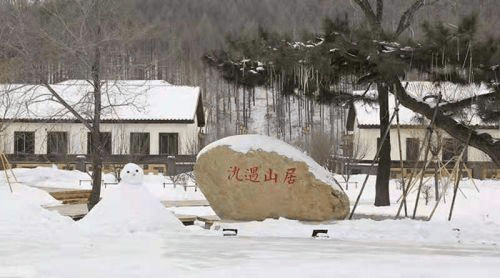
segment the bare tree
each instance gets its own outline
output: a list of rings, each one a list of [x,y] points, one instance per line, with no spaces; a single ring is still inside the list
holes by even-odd
[[[310,136],[310,142],[307,147],[308,147],[308,152],[311,157],[317,162],[324,167],[327,167],[330,160],[332,156],[333,151],[334,139],[328,134],[324,132],[320,131],[314,131]]]
[[[92,193],[88,205],[90,210],[99,201],[102,175],[102,158],[104,154],[100,125],[101,121],[103,90],[102,86],[104,78],[110,78],[113,72],[112,68],[106,63],[122,53],[126,42],[125,38],[133,39],[134,24],[121,20],[129,14],[126,3],[118,3],[113,0],[71,1],[55,1],[39,2],[23,1],[17,1],[7,5],[4,11],[9,18],[8,22],[10,28],[9,41],[2,44],[2,47],[14,53],[12,58],[20,63],[22,70],[21,81],[41,84],[50,92],[52,99],[60,104],[90,131],[92,143],[90,153],[92,164]],[[90,113],[84,113],[75,109],[75,104],[70,102],[58,91],[56,86],[50,85],[59,78],[79,78],[87,80],[92,89],[88,100]],[[53,65],[61,65],[62,71],[58,74],[53,73]]]

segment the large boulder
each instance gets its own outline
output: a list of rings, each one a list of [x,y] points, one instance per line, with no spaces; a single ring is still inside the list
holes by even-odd
[[[200,152],[194,169],[197,183],[218,216],[224,220],[259,220],[282,217],[290,219],[313,221],[319,221],[345,218],[349,211],[349,202],[348,198],[341,188],[336,185],[331,174],[309,157],[294,147],[274,138],[258,135],[239,135],[224,138],[207,146]]]

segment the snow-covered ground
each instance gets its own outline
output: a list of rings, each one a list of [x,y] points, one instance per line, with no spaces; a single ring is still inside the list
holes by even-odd
[[[261,222],[228,222],[215,224],[209,231],[197,225],[175,232],[163,230],[112,233],[99,230],[89,234],[80,223],[42,208],[41,205],[53,205],[59,203],[43,191],[28,186],[79,188],[89,186],[78,184],[79,179],[89,179],[88,175],[75,171],[64,171],[51,168],[14,169],[16,176],[25,186],[15,185],[12,195],[1,173],[0,194],[0,277],[284,277],[323,277],[327,276],[346,277],[469,277],[473,275],[480,277],[498,277],[500,270],[500,182],[489,180],[483,181],[475,180],[479,193],[471,181],[463,180],[457,197],[452,221],[447,221],[453,191],[448,191],[445,197],[446,203],[441,203],[431,221],[403,219],[393,220],[399,205],[395,203],[401,194],[397,180],[391,181],[391,206],[380,208],[373,207],[375,177],[370,177],[353,220],[335,221],[324,223],[307,223],[284,219],[268,220]],[[163,188],[164,176],[145,176],[144,186],[160,200],[201,200],[204,195],[190,186],[185,192],[182,186],[173,187],[169,180]],[[365,175],[351,176],[348,193],[353,205],[365,177]],[[422,195],[417,213],[420,218],[428,216],[435,203],[431,195],[427,206]],[[209,207],[175,208],[190,214],[203,215],[214,214]],[[329,238],[311,239],[312,229],[328,229]],[[237,228],[237,237],[223,237],[222,228]],[[408,214],[412,214],[416,194],[412,191],[408,199]],[[113,185],[103,191],[103,198],[112,193]]]

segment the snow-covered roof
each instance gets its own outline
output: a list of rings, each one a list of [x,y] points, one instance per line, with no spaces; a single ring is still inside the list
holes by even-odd
[[[484,83],[482,86],[474,85],[462,86],[448,82],[437,85],[431,82],[421,81],[404,81],[402,84],[413,98],[423,102],[424,97],[430,95],[438,95],[440,91],[442,94],[442,104],[449,102],[455,102],[472,97],[490,93],[490,91]],[[353,105],[356,111],[356,119],[359,126],[377,126],[380,124],[379,117],[379,103],[369,104],[358,102]],[[401,125],[420,125],[422,116],[401,105],[399,107],[399,116]],[[459,120],[472,125],[480,125],[484,124],[475,111],[474,106],[464,110]],[[389,114],[394,113],[395,103],[395,95],[389,94]],[[370,90],[365,94],[368,96],[377,96],[377,90]],[[427,103],[432,106],[434,105],[434,99],[426,99]],[[354,91],[353,95],[362,95],[366,91]],[[392,124],[397,124],[395,119]]]
[[[175,86],[161,80],[107,80],[102,82],[102,120],[173,121],[193,121],[201,104],[200,87]],[[30,120],[45,120],[49,119],[60,120],[76,120],[75,116],[59,103],[46,87],[41,85],[9,84],[0,84],[0,111],[3,119]],[[92,114],[93,100],[93,87],[87,80],[68,80],[50,85],[60,96],[78,112],[86,118],[90,118]]]

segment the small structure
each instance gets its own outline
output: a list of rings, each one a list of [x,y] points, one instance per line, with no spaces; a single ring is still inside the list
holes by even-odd
[[[359,148],[364,150],[363,157],[358,165],[350,166],[357,172],[363,172],[368,168],[363,166],[363,162],[367,162],[375,156],[380,139],[379,108],[378,104],[355,103],[350,109],[347,125],[348,134],[345,138],[347,149]],[[420,151],[429,121],[422,116],[400,105],[399,110],[402,155],[404,167],[403,171],[413,168],[424,160],[423,155]],[[407,92],[417,99],[423,101],[423,97],[427,95],[437,95],[442,92],[443,102],[454,101],[489,93],[487,86],[461,86],[443,82],[439,87],[430,82],[406,82],[402,83],[407,86]],[[432,160],[438,159],[444,163],[454,159],[460,154],[464,144],[454,139],[443,130],[437,129],[432,139],[431,152],[436,151],[428,157],[434,156]],[[472,171],[472,175],[477,178],[485,178],[500,173],[487,155],[472,147],[468,147],[464,155],[463,160]],[[500,132],[498,124],[489,124],[482,121],[471,107],[460,115],[454,116],[457,120],[474,127],[482,132],[488,133],[495,138],[500,138]],[[391,156],[393,163],[392,170],[393,174],[399,173],[400,169],[399,158],[398,138],[396,120],[391,125],[390,135],[392,147]],[[389,113],[395,113],[395,97],[390,94],[389,103]],[[376,91],[368,91],[367,95],[376,95]],[[355,91],[354,94],[361,95],[366,91]]]
[[[104,142],[104,153],[110,157],[104,161],[130,161],[130,158],[122,159],[118,156],[133,156],[138,157],[161,156],[165,162],[168,156],[190,155],[196,153],[201,144],[202,128],[205,122],[201,91],[199,87],[175,86],[161,80],[105,80],[102,85],[101,130]],[[0,86],[0,113],[3,117],[0,132],[0,147],[13,163],[58,162],[75,162],[76,158],[90,153],[91,139],[89,131],[67,109],[57,102],[44,85],[5,84]],[[93,87],[85,80],[69,80],[51,85],[62,98],[84,117],[91,118],[93,109],[92,95]],[[143,164],[152,163],[146,160]]]

